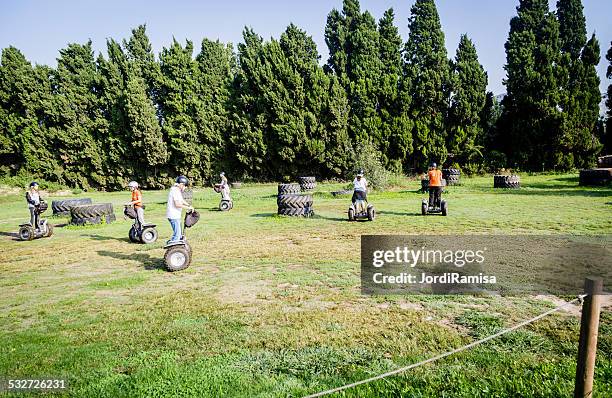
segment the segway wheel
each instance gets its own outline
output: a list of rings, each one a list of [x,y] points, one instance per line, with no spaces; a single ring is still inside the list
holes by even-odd
[[[443,216],[447,216],[447,210],[448,206],[446,201],[443,200],[441,203],[441,212]]]
[[[26,225],[21,227],[20,228],[18,234],[20,240],[25,241],[30,241],[34,239],[35,235],[34,227],[33,229],[30,225]]]
[[[368,207],[367,210],[367,214],[369,222],[374,220],[376,216],[376,212],[374,208],[375,207]]]
[[[53,226],[51,224],[47,224],[46,226],[47,230],[46,237],[51,237],[53,234]]]
[[[151,227],[145,227],[141,234],[140,238],[142,243],[146,244],[150,244],[155,242],[156,241],[158,237],[158,233],[156,229]]]
[[[219,209],[222,211],[227,211],[231,209],[231,205],[229,201],[225,200],[222,200],[219,205]]]
[[[185,269],[190,266],[191,258],[191,252],[187,245],[177,245],[169,247],[165,254],[164,260],[166,265],[166,269],[170,272],[180,271]]]
[[[350,221],[354,221],[355,217],[355,213],[353,208],[350,208],[348,211],[348,220]]]
[[[422,209],[422,215],[427,215],[428,209],[428,204],[426,202],[422,202],[421,211]]]
[[[132,226],[129,231],[129,238],[132,243],[139,243],[140,241],[137,230]]]

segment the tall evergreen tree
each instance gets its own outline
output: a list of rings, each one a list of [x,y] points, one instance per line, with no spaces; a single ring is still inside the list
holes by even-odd
[[[585,167],[593,163],[595,154],[601,149],[595,133],[596,124],[598,120],[600,96],[599,89],[599,81],[596,71],[596,67],[599,62],[599,45],[594,35],[587,43],[586,24],[581,0],[558,0],[557,5],[557,13],[559,24],[561,53],[558,68],[560,99],[560,106],[563,111],[563,119],[558,138],[555,162],[555,166],[567,168],[575,167]]]
[[[378,111],[378,86],[382,68],[379,50],[379,39],[376,21],[368,11],[361,13],[359,0],[344,0],[342,13],[336,10],[332,10],[328,17],[325,34],[330,54],[327,66],[327,71],[333,71],[346,90],[351,109],[350,113],[349,128],[352,139],[358,142],[370,141],[379,149],[381,145],[381,121]]]
[[[465,33],[461,38],[453,65],[453,94],[449,114],[447,147],[450,152],[454,154],[456,159],[463,163],[476,161],[475,157],[480,153],[479,146],[482,141],[483,125],[481,118],[486,99],[487,74],[479,62],[475,46]]]
[[[507,58],[505,68],[508,77],[504,82],[508,91],[502,102],[503,112],[498,122],[499,140],[497,146],[508,155],[509,166],[520,166],[531,169],[541,169],[543,165],[551,167],[559,156],[557,140],[561,122],[561,112],[558,107],[559,99],[556,64],[559,58],[559,27],[556,18],[549,10],[547,0],[521,0],[517,10],[517,15],[511,19],[509,38],[505,45]]]
[[[604,145],[604,150],[606,154],[612,154],[612,84],[609,84],[607,90],[606,100],[607,112],[607,116],[605,132],[604,139],[602,140]],[[610,47],[607,52],[606,57],[609,63],[607,68],[606,75],[607,79],[612,79],[612,41]]]
[[[381,121],[380,145],[383,161],[386,161],[388,167],[400,172],[403,164],[412,149],[411,123],[407,116],[410,103],[410,96],[400,96],[400,91],[403,86],[403,80],[401,50],[402,42],[398,29],[394,24],[394,9],[388,9],[378,23],[380,60],[382,64],[378,88],[378,105]]]
[[[410,34],[404,48],[404,72],[408,80],[409,94],[412,98],[409,113],[410,118],[415,122],[412,133],[413,141],[412,167],[424,166],[428,161],[435,160],[442,163],[445,159],[447,154],[445,143],[446,134],[445,127],[445,120],[448,110],[450,83],[450,77],[449,64],[439,17],[435,4],[433,0],[417,0],[411,9],[411,15],[409,19]]]

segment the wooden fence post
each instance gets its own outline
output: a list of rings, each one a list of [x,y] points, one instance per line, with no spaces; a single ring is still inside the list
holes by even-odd
[[[585,279],[585,296],[582,308],[580,333],[575,383],[574,398],[583,398],[592,397],[593,383],[596,356],[599,319],[600,319],[601,295],[603,291],[603,282],[602,278],[589,277]]]

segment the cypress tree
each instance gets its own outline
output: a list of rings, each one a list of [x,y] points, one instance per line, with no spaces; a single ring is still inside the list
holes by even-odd
[[[417,0],[411,9],[411,15],[409,19],[410,34],[404,48],[404,71],[409,87],[409,94],[412,98],[408,116],[415,122],[412,133],[413,141],[412,167],[424,166],[429,161],[435,160],[441,163],[445,160],[447,153],[445,142],[446,135],[445,126],[445,120],[448,110],[450,83],[449,64],[439,17],[435,4],[433,0]]]
[[[602,140],[604,145],[604,150],[606,154],[612,154],[612,84],[609,84],[607,90],[606,102],[607,110],[607,116],[604,139]],[[607,52],[606,57],[609,63],[607,68],[606,75],[607,79],[612,79],[612,41],[610,47]]]
[[[401,48],[402,42],[398,29],[394,24],[394,9],[388,9],[378,23],[380,60],[382,65],[378,87],[378,106],[381,119],[380,148],[383,160],[387,162],[387,167],[396,171],[401,171],[403,163],[406,159],[407,155],[412,149],[411,125],[406,115],[410,104],[408,95],[403,97],[404,101],[401,100],[400,91],[403,84]]]
[[[453,65],[453,94],[449,114],[449,133],[447,141],[447,149],[454,154],[456,159],[463,163],[474,162],[478,154],[483,132],[483,125],[481,118],[486,99],[487,74],[479,62],[475,46],[465,33],[461,38]]]
[[[586,24],[581,0],[558,0],[557,5],[557,14],[559,22],[560,42],[561,51],[559,65],[559,73],[560,105],[563,111],[563,119],[557,143],[555,166],[564,168],[579,167],[585,167],[594,161],[594,154],[600,150],[600,145],[594,134],[596,124],[598,120],[600,96],[599,89],[599,81],[596,71],[596,66],[599,62],[599,45],[594,35],[587,43]]]
[[[556,63],[559,59],[559,29],[557,20],[549,10],[547,0],[521,0],[517,10],[518,15],[512,18],[508,40],[505,45],[507,58],[505,68],[508,77],[504,82],[508,91],[502,102],[503,112],[498,122],[498,126],[500,142],[495,144],[508,155],[509,166],[520,166],[530,169],[539,170],[544,166],[551,167],[559,156],[557,143],[561,122],[561,112],[558,106],[559,102]]]

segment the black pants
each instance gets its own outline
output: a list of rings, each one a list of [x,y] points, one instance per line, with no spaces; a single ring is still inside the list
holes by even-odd
[[[352,203],[355,203],[357,199],[358,200],[362,200],[367,201],[367,193],[364,191],[360,191],[354,190],[354,192],[352,198]]]
[[[437,186],[439,187],[429,187],[429,207],[436,207],[440,206],[442,190],[442,187]]]

